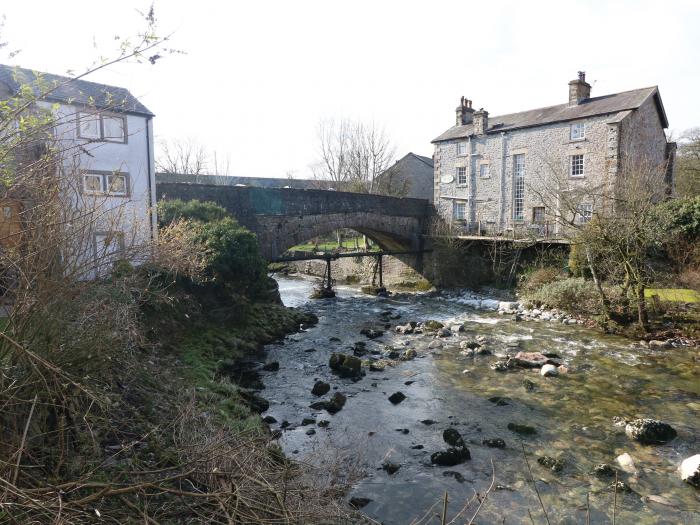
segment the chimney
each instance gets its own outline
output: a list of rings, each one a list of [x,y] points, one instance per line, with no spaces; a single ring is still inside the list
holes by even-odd
[[[569,82],[569,105],[573,106],[577,105],[591,97],[590,96],[591,86],[585,80],[585,71],[578,71],[578,79]]]
[[[461,98],[460,105],[456,109],[456,125],[458,126],[465,125],[471,122],[472,119],[471,116],[474,111],[472,108],[472,101],[467,99],[463,95]]]
[[[479,135],[484,135],[488,127],[488,112],[481,108],[473,114],[473,130],[474,134]]]

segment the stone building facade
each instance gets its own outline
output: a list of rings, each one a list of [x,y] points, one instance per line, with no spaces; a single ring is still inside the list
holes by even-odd
[[[569,82],[569,103],[490,118],[486,110],[474,110],[471,101],[463,97],[456,111],[456,124],[434,140],[434,203],[440,214],[466,233],[554,236],[560,233],[561,224],[568,221],[585,222],[604,205],[601,196],[610,193],[628,165],[644,163],[645,169],[658,171],[666,192],[672,192],[675,144],[667,142],[665,130],[668,124],[658,88],[652,87],[592,98],[584,73],[580,72],[578,78]],[[562,194],[576,195],[576,202],[563,204]]]

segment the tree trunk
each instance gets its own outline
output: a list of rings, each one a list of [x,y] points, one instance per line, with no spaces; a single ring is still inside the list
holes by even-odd
[[[649,326],[648,313],[646,307],[645,297],[644,296],[645,287],[643,284],[636,287],[637,295],[637,300],[638,320],[640,325],[645,332],[648,331]]]
[[[609,302],[607,298],[600,282],[598,278],[597,273],[593,264],[592,259],[589,248],[586,246],[586,256],[590,271],[601,301],[601,305],[604,318],[607,322],[610,318],[610,313]]]

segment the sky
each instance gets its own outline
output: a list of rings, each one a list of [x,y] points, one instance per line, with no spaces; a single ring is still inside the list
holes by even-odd
[[[318,160],[318,127],[321,120],[349,118],[383,127],[400,157],[409,152],[432,156],[431,140],[454,124],[454,110],[463,94],[493,116],[567,102],[569,82],[583,69],[595,96],[658,84],[674,137],[689,128],[700,126],[700,30],[700,0],[575,1],[473,1],[305,0],[285,1],[161,0],[154,3],[159,35],[170,35],[166,46],[179,52],[165,55],[155,63],[120,63],[92,74],[90,80],[126,87],[155,114],[154,127],[157,140],[191,141],[228,160],[230,175],[309,178],[311,165]],[[0,62],[58,74],[83,70],[102,57],[113,56],[118,39],[137,34],[144,26],[139,11],[147,11],[151,2],[135,0],[80,0],[17,2],[0,0],[0,14],[5,18],[0,40],[9,44],[0,51]]]

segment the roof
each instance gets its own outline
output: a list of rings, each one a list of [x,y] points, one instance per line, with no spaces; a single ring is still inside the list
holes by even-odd
[[[108,109],[113,111],[138,114],[148,116],[154,115],[132,95],[127,89],[69,77],[39,72],[19,67],[0,64],[0,82],[4,83],[13,93],[17,93],[24,84],[31,86],[36,96],[40,96],[43,100],[74,105],[92,106],[102,109]]]
[[[653,86],[604,96],[589,98],[574,106],[563,104],[498,116],[489,116],[487,134],[568,121],[583,118],[613,114],[639,108],[648,98],[653,97],[658,111],[661,122],[664,128],[668,127],[668,123],[657,86]],[[432,143],[467,137],[473,134],[473,126],[470,124],[452,127],[432,141]]]
[[[417,158],[419,160],[426,164],[429,168],[434,168],[434,162],[432,158],[415,154],[411,152],[409,152],[407,156],[410,155]]]

